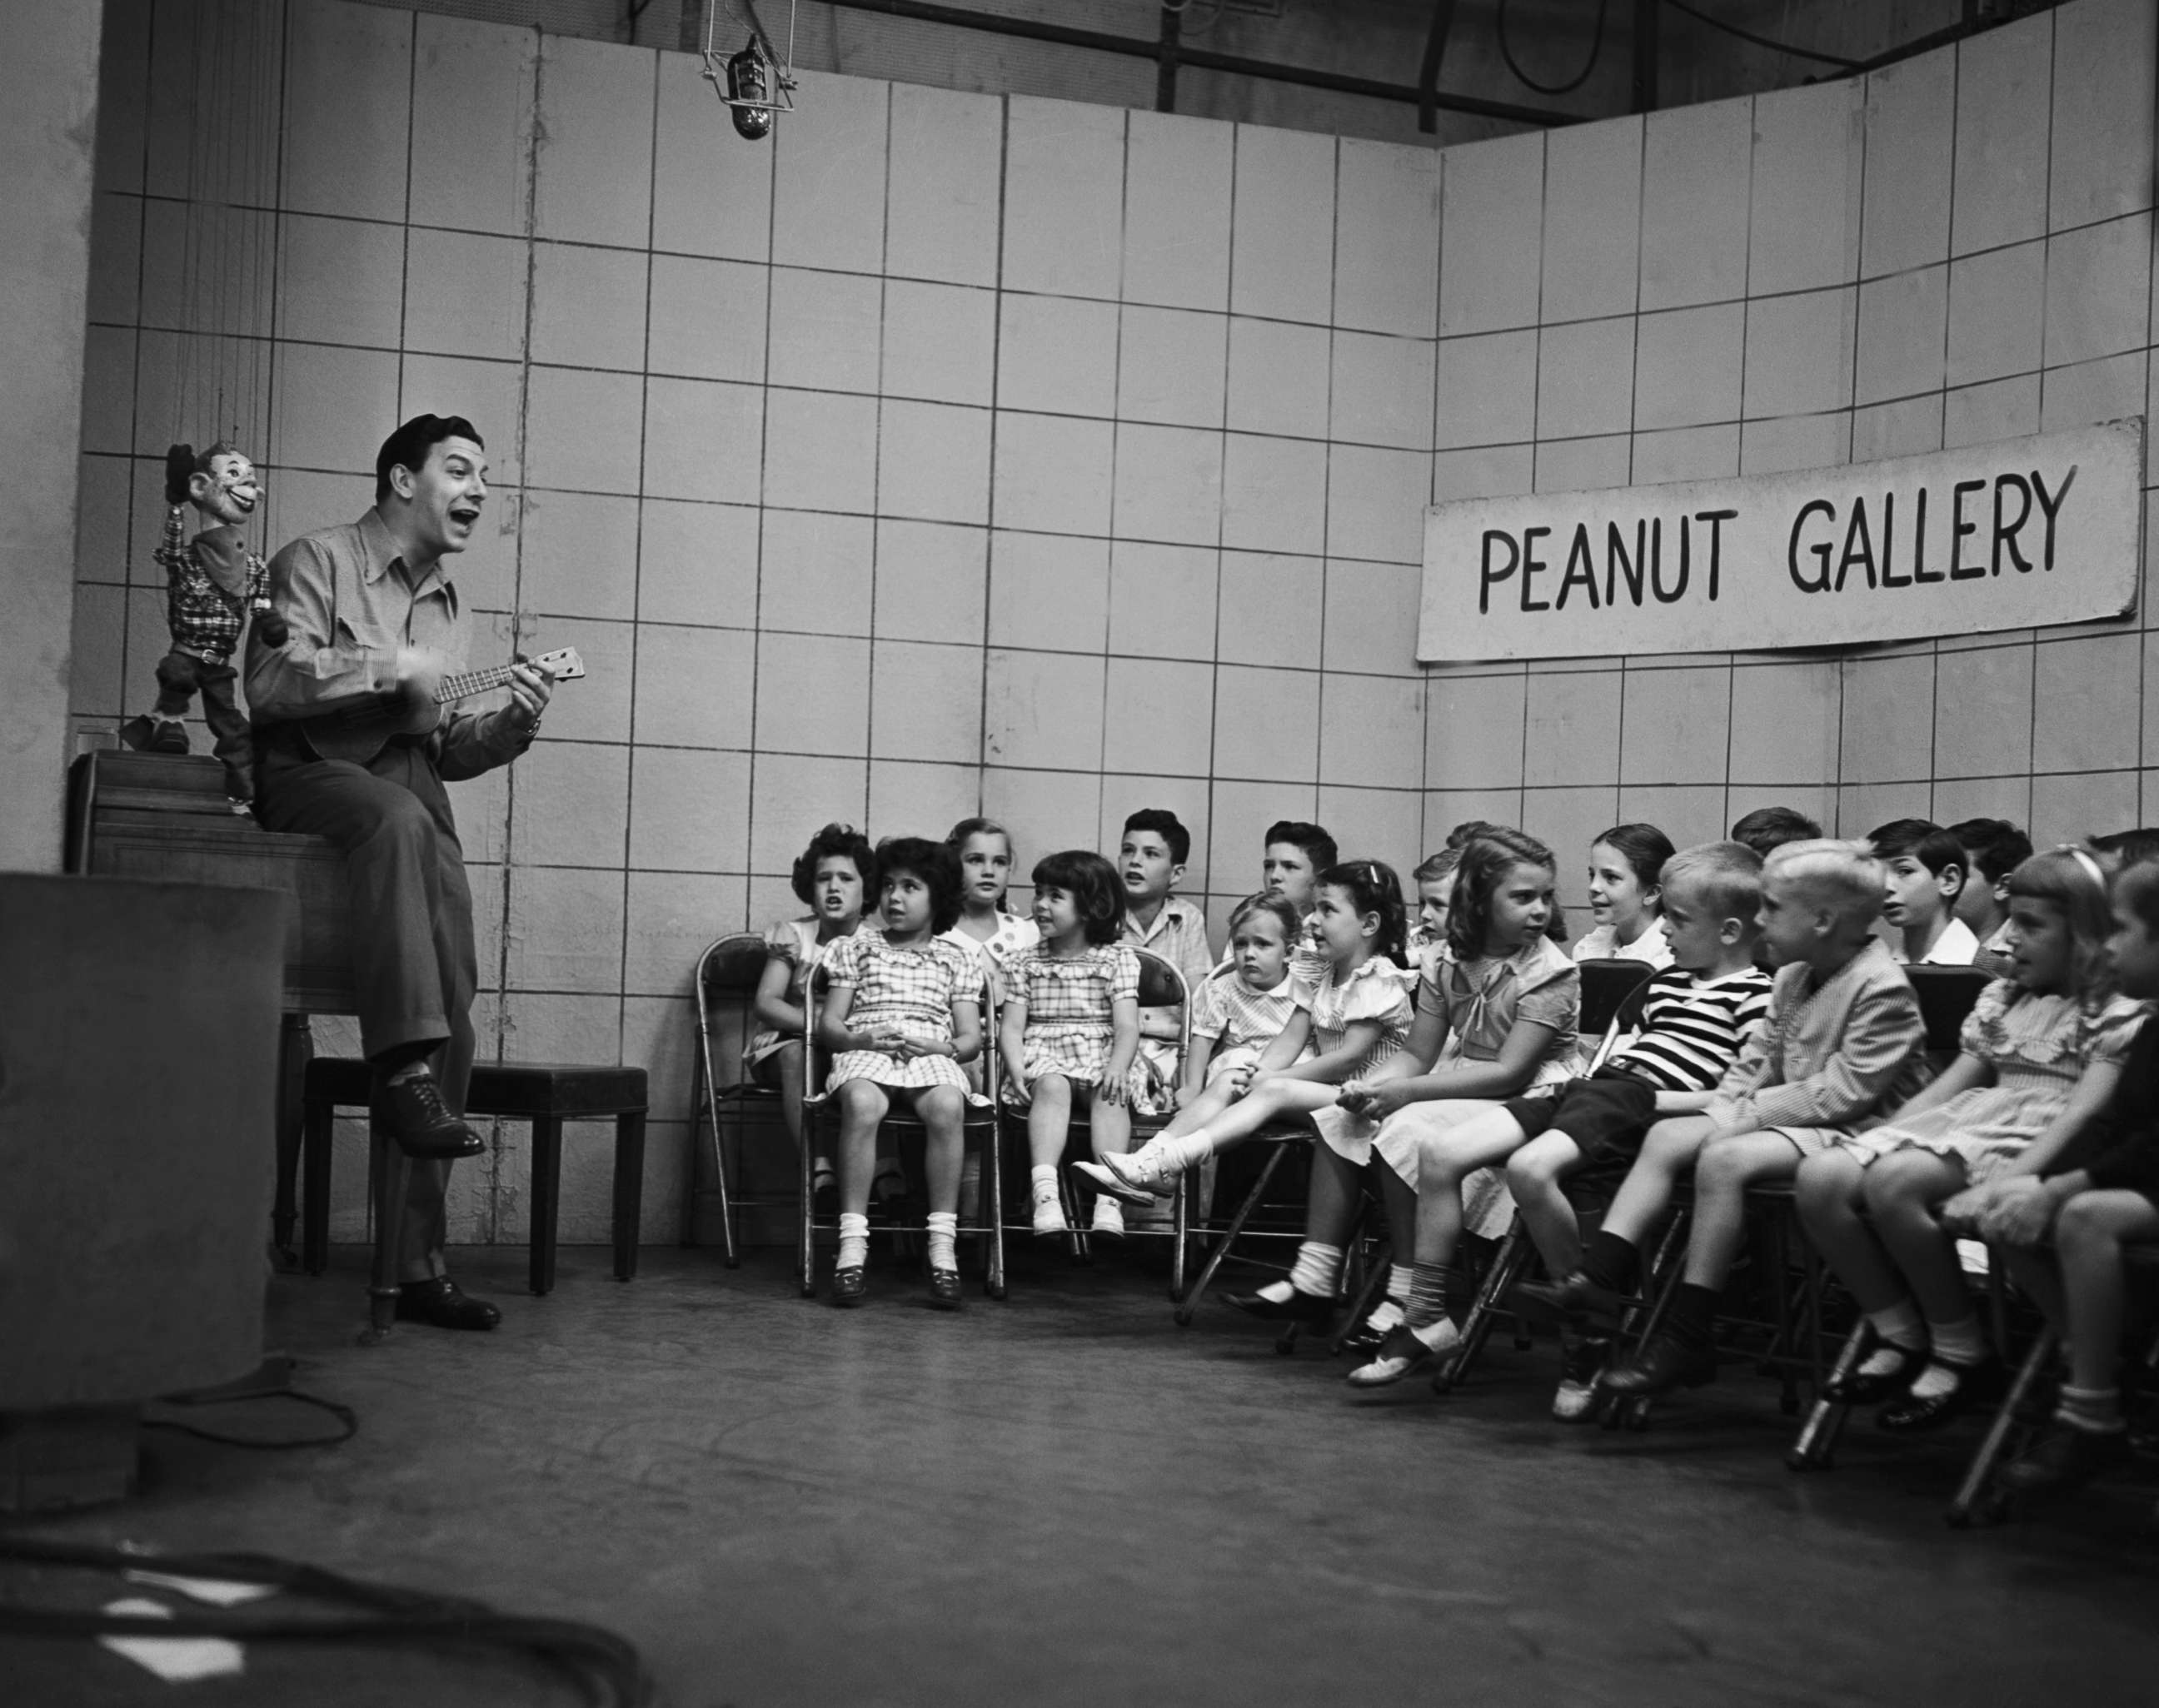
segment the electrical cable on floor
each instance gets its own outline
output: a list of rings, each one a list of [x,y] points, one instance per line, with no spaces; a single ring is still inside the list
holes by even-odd
[[[1600,58],[1609,0],[1599,0],[1589,55],[1580,73],[1569,81],[1556,85],[1543,84],[1529,76],[1514,57],[1508,40],[1506,18],[1509,0],[1499,0],[1494,16],[1494,34],[1503,60],[1517,80],[1540,94],[1549,96],[1566,95],[1582,86],[1592,74]]]
[[[208,1637],[243,1643],[477,1648],[536,1659],[565,1675],[595,1708],[643,1708],[655,1700],[655,1686],[636,1647],[614,1633],[582,1622],[505,1615],[478,1601],[353,1579],[318,1566],[261,1554],[184,1555],[113,1548],[0,1533],[0,1560],[124,1575],[141,1571],[261,1586],[355,1610],[347,1616],[280,1617],[260,1602],[249,1611],[191,1611],[164,1618],[0,1602],[0,1635],[58,1638]]]
[[[142,1421],[145,1428],[165,1429],[220,1445],[265,1451],[279,1451],[336,1446],[353,1438],[359,1426],[355,1409],[323,1397],[287,1388],[239,1395],[172,1396],[153,1405],[175,1407],[240,1404],[273,1399],[290,1400],[320,1410],[336,1418],[342,1426],[338,1433],[293,1438],[267,1439],[220,1433],[173,1418],[147,1414]]]
[[[1849,71],[1860,70],[1861,62],[1784,43],[1752,33],[1739,26],[1716,18],[1682,0],[1662,0],[1662,3],[1704,24],[1749,43],[1783,54],[1810,60]]]

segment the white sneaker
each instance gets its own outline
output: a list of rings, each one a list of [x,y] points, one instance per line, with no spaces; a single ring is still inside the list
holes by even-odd
[[[1154,1202],[1152,1194],[1127,1183],[1122,1177],[1099,1161],[1082,1160],[1075,1162],[1073,1167],[1098,1188],[1100,1193],[1109,1196],[1104,1201],[1118,1200],[1136,1205],[1149,1204]]]
[[[1096,1199],[1090,1231],[1094,1236],[1121,1240],[1126,1234],[1121,1205],[1113,1198],[1103,1195]]]
[[[1033,1232],[1038,1236],[1048,1237],[1064,1234],[1071,1231],[1063,1209],[1059,1191],[1055,1183],[1045,1181],[1034,1186],[1033,1194]]]
[[[1175,1193],[1179,1172],[1170,1166],[1162,1149],[1151,1146],[1131,1153],[1105,1153],[1100,1162],[1130,1188],[1158,1198],[1168,1198]]]

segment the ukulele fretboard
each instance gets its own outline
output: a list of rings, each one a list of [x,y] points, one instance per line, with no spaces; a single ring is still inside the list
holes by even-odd
[[[484,692],[508,682],[511,678],[511,666],[500,665],[448,675],[439,681],[434,696],[437,704],[448,704],[465,697]]]

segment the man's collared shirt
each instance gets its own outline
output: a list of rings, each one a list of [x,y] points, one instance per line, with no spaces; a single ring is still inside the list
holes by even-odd
[[[246,687],[252,716],[258,722],[280,722],[313,716],[396,688],[399,650],[409,648],[436,655],[445,675],[466,668],[469,625],[439,560],[408,587],[396,544],[376,508],[355,522],[305,534],[283,547],[270,562],[269,580],[272,605],[290,624],[289,641],[282,650],[266,644],[258,625],[250,635]],[[445,713],[437,763],[446,779],[469,776],[517,756],[530,741],[496,716]]]

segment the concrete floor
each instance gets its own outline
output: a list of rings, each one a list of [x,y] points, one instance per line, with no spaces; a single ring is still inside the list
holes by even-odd
[[[505,1325],[484,1338],[404,1328],[383,1348],[356,1348],[363,1254],[343,1250],[328,1277],[273,1282],[271,1339],[303,1360],[298,1385],[358,1407],[362,1432],[339,1449],[261,1455],[155,1436],[151,1487],[134,1504],[36,1527],[45,1534],[203,1550],[251,1549],[612,1627],[638,1643],[678,1708],[767,1705],[1472,1702],[1539,1705],[2150,1703],[2159,1665],[2159,1568],[2148,1488],[2094,1491],[2056,1513],[1986,1532],[1950,1533],[1939,1512],[1968,1439],[1913,1450],[1852,1433],[1835,1473],[1791,1476],[1771,1385],[1739,1375],[1668,1408],[1646,1435],[1617,1436],[1551,1421],[1551,1348],[1498,1349],[1471,1389],[1440,1401],[1419,1381],[1381,1400],[1354,1401],[1323,1351],[1276,1358],[1264,1330],[1219,1306],[1178,1331],[1157,1282],[1126,1260],[1084,1272],[1020,1258],[1011,1301],[945,1317],[921,1307],[914,1280],[873,1267],[872,1301],[852,1314],[800,1301],[777,1253],[730,1275],[712,1254],[650,1251],[635,1284],[614,1283],[599,1250],[567,1251],[558,1291],[543,1302],[523,1295],[521,1250],[463,1254],[461,1276],[504,1302]],[[253,1650],[246,1681],[173,1689],[75,1645],[0,1643],[0,1699],[23,1702],[528,1703],[572,1700],[531,1676],[431,1657]],[[309,1429],[281,1405],[231,1427]]]

